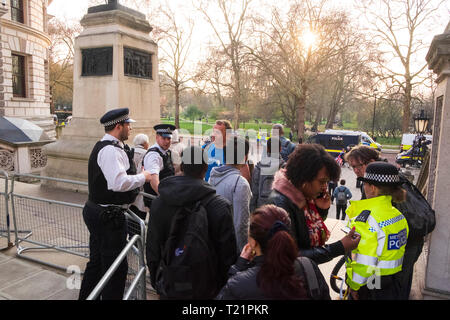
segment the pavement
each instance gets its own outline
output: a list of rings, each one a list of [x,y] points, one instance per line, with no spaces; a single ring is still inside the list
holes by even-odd
[[[17,257],[17,247],[12,247],[5,250],[0,251],[0,300],[77,300],[79,291],[74,284],[78,278],[70,272],[67,272]],[[86,199],[87,195],[83,193],[49,188],[42,188],[37,184],[17,183],[16,190],[22,194],[51,197],[51,199],[83,204]],[[75,265],[83,269],[88,259],[57,252],[40,252],[26,255],[37,256],[47,261],[56,261],[66,266]],[[331,205],[328,217],[325,222],[331,234],[328,244],[339,240],[345,235],[340,229],[346,224],[347,216],[345,221],[334,219],[336,211],[334,203]],[[347,181],[346,185],[352,193],[355,200],[359,200],[361,196],[360,190],[356,186],[356,178],[351,168],[343,167],[341,177]],[[319,267],[328,283],[332,269],[340,257],[338,257],[327,263],[319,265]],[[418,279],[414,281],[411,297],[415,299],[420,299],[421,295],[416,288]],[[148,283],[148,299],[154,300],[159,299]],[[339,295],[330,288],[330,294],[333,300],[339,299]],[[6,247],[6,239],[0,237],[0,247]],[[340,275],[344,275],[344,268],[342,268]],[[3,182],[0,178],[0,189]]]

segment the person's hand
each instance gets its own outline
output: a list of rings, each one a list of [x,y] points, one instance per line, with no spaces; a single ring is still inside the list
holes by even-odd
[[[341,240],[345,250],[345,252],[349,252],[352,251],[357,248],[361,238],[360,235],[356,234],[355,231],[355,227],[353,227],[349,233],[344,237]]]
[[[359,300],[359,296],[358,291],[352,290],[354,289],[348,289],[350,290],[349,293],[350,297],[351,295],[352,300]]]
[[[144,174],[145,180],[146,182],[150,182],[150,179],[152,174],[150,172],[143,170],[142,173]]]
[[[240,257],[241,257],[247,260],[251,261],[254,257],[254,251],[251,247],[249,243],[247,243],[243,248]]]
[[[330,208],[331,204],[331,198],[329,193],[328,192],[324,192],[323,196],[315,199],[314,201],[316,206],[317,207],[321,209],[326,210]]]

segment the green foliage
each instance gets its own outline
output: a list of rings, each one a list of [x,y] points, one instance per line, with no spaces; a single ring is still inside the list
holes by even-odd
[[[203,116],[203,112],[201,110],[200,111],[196,105],[189,105],[183,113],[184,117],[185,117],[194,121],[202,117]]]

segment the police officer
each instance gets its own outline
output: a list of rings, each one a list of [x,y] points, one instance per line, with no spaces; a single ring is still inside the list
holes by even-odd
[[[133,160],[133,151],[122,142],[128,139],[131,128],[130,123],[136,122],[129,118],[129,108],[113,109],[107,113],[99,120],[105,129],[106,133],[102,139],[96,143],[91,153],[88,164],[88,183],[89,195],[88,200],[83,209],[83,218],[90,234],[89,244],[90,254],[90,259],[86,267],[80,291],[79,300],[86,299],[125,246],[126,242],[127,228],[124,213],[129,204],[133,203],[141,187],[146,181],[150,181],[150,172],[137,173]],[[124,291],[128,267],[126,260],[125,260],[102,291],[101,298],[105,300],[110,299],[122,299]]]
[[[406,198],[406,191],[400,187],[401,183],[397,168],[393,165],[383,162],[373,162],[367,166],[364,177],[359,177],[358,180],[363,181],[367,200],[352,201],[346,212],[349,217],[348,227],[354,227],[356,232],[362,236],[357,249],[353,250],[351,260],[346,262],[347,274],[347,283],[351,290],[352,299],[389,300],[401,299],[401,273],[404,254],[408,236],[409,228],[406,220],[402,213],[392,206],[392,202],[403,202]]]
[[[156,143],[149,148],[143,160],[143,165],[146,171],[150,171],[151,177],[149,183],[145,183],[144,188],[145,193],[153,195],[158,195],[158,187],[161,180],[167,177],[175,175],[175,171],[170,150],[169,150],[171,143],[172,133],[176,128],[175,126],[168,124],[160,124],[153,127],[156,133]],[[151,208],[151,200],[145,197],[144,201],[147,207]]]

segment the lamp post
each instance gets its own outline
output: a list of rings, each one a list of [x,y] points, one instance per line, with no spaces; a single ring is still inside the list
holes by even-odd
[[[374,134],[375,118],[376,102],[377,87],[376,89],[375,87],[374,92],[374,102],[373,113],[372,130],[372,138],[374,138]]]
[[[422,109],[414,118],[415,130],[419,135],[423,135],[425,133],[428,126],[429,118],[425,115],[425,111]]]
[[[418,135],[415,140],[414,142],[415,146],[413,148],[413,156],[415,155],[417,158],[417,164],[420,166],[423,160],[426,150],[426,143],[422,149],[422,141],[426,139],[422,136],[426,131],[428,126],[429,118],[425,115],[425,111],[422,109],[414,118],[415,131],[419,134]]]

